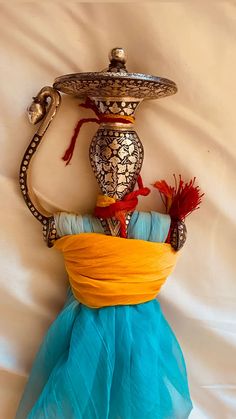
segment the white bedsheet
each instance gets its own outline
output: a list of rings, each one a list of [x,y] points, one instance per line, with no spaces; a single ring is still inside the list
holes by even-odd
[[[63,305],[66,289],[66,276],[60,255],[45,246],[41,234],[41,227],[26,208],[20,193],[17,179],[20,160],[36,128],[29,125],[25,111],[33,96],[45,85],[52,85],[56,76],[76,72],[101,70],[108,65],[107,53],[114,46],[125,47],[128,57],[127,67],[130,71],[147,73],[168,77],[176,82],[179,88],[178,95],[160,100],[143,103],[137,112],[136,127],[145,149],[145,159],[142,172],[144,182],[147,186],[161,178],[172,180],[172,173],[181,174],[187,179],[195,176],[206,195],[201,209],[187,220],[188,239],[177,267],[161,292],[160,300],[166,316],[177,336],[185,356],[194,408],[190,419],[236,419],[236,368],[235,311],[236,301],[235,254],[235,185],[236,147],[235,143],[236,5],[235,1],[198,2],[190,1],[135,3],[94,3],[58,2],[0,3],[0,67],[1,75],[0,154],[1,226],[0,247],[1,284],[0,303],[1,342],[0,347],[0,419],[13,418],[37,349],[49,325]],[[63,96],[61,109],[49,130],[33,167],[33,184],[40,197],[51,207],[80,212],[92,211],[98,189],[88,161],[88,144],[97,127],[90,124],[81,131],[71,165],[65,168],[60,158],[67,147],[74,126],[78,118],[91,113],[79,108],[76,99]],[[162,210],[161,201],[154,190],[151,197],[141,200],[139,208],[143,210]]]

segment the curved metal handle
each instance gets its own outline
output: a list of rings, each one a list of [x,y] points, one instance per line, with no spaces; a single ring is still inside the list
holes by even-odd
[[[28,115],[31,123],[36,124],[40,121],[43,120],[43,121],[32,139],[24,154],[20,167],[19,179],[21,191],[26,204],[32,214],[39,221],[44,225],[44,237],[48,242],[50,233],[48,229],[52,222],[52,214],[42,207],[30,184],[30,168],[31,162],[40,144],[47,129],[51,123],[60,105],[61,97],[58,91],[49,86],[46,86],[40,90],[36,97],[33,98],[33,102],[28,109]],[[50,103],[47,102],[48,98],[50,99]]]

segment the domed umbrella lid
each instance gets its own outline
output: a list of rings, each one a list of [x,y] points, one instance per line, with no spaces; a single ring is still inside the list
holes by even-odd
[[[70,95],[74,95],[82,99],[89,97],[90,98],[116,98],[127,97],[139,99],[156,99],[175,94],[177,91],[177,87],[174,81],[161,77],[139,73],[129,73],[125,67],[126,59],[124,49],[116,47],[112,49],[109,55],[110,63],[108,68],[99,72],[91,72],[77,73],[65,75],[56,78],[53,87],[62,92]]]

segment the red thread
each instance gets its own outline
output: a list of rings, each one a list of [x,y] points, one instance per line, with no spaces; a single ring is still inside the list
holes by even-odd
[[[73,155],[74,150],[77,138],[81,128],[84,123],[93,122],[99,124],[103,122],[114,122],[129,123],[133,122],[131,120],[127,120],[125,116],[123,117],[120,115],[116,117],[115,115],[108,115],[100,114],[97,108],[92,101],[88,98],[87,98],[85,103],[84,104],[80,104],[79,106],[93,110],[97,117],[98,118],[84,118],[79,120],[74,130],[74,133],[71,139],[70,145],[69,146],[65,152],[63,157],[61,158],[65,161],[67,166],[70,162]]]
[[[74,130],[74,133],[71,139],[71,142],[69,146],[65,152],[64,156],[62,158],[65,162],[66,160],[66,165],[68,165],[73,155],[74,149],[76,143],[77,137],[82,126],[85,123],[91,122],[100,123],[100,122],[98,119],[94,118],[85,118],[80,120],[79,120]]]
[[[125,217],[128,212],[133,212],[138,204],[138,195],[146,196],[150,193],[150,189],[146,187],[143,187],[143,183],[140,174],[137,180],[138,185],[138,189],[127,194],[123,199],[111,204],[106,207],[95,207],[94,213],[96,217],[107,219],[105,218],[109,218],[116,217],[120,222],[121,232],[121,237],[127,237],[126,221],[126,217]]]

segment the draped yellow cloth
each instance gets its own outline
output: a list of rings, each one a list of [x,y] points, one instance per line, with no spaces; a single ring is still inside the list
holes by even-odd
[[[83,233],[79,234],[64,236],[55,242],[54,247],[62,252],[64,256],[65,264],[73,294],[77,300],[89,307],[96,308],[107,306],[136,304],[150,301],[156,297],[167,277],[172,271],[175,265],[178,255],[169,244],[148,242],[143,240],[127,239],[94,233]]]

